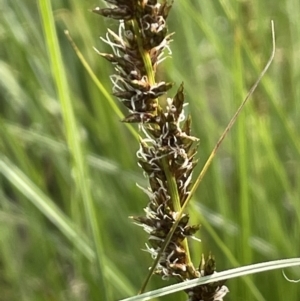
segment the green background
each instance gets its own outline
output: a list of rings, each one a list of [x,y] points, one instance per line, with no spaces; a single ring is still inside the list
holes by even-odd
[[[43,1],[0,1],[0,301],[33,300],[116,300],[137,294],[151,264],[151,257],[144,251],[147,235],[127,218],[131,215],[141,215],[148,199],[134,183],[147,186],[147,182],[136,162],[137,142],[110,104],[111,83],[109,77],[113,70],[110,64],[96,54],[92,46],[104,52],[110,50],[98,37],[105,37],[106,28],[117,29],[116,22],[102,18],[89,11],[98,4],[94,1],[52,1],[53,11],[47,10],[54,18],[63,63],[52,67],[52,42],[43,29],[48,24],[42,16]],[[185,85],[186,101],[193,120],[193,135],[201,139],[198,154],[199,162],[193,176],[197,176],[223,130],[263,68],[271,53],[271,19],[275,21],[276,39],[276,55],[270,69],[219,150],[217,156],[192,200],[189,210],[193,222],[203,224],[198,234],[202,242],[190,241],[195,266],[199,263],[201,253],[212,252],[216,258],[218,271],[253,263],[299,256],[300,250],[300,32],[299,0],[231,1],[180,1],[176,0],[168,18],[169,32],[175,32],[171,45],[172,55],[160,65],[158,75],[160,79],[175,82],[169,96],[173,96],[182,80]],[[230,292],[224,300],[262,301],[299,300],[300,284],[289,283],[279,270],[227,281]],[[66,28],[105,89],[100,91],[83,67],[64,34]],[[153,277],[148,290],[172,284]],[[290,279],[300,279],[300,268],[284,270]],[[71,104],[64,100],[71,100],[78,128],[72,129],[72,121],[64,119],[72,115]],[[187,300],[183,292],[159,300]],[[68,152],[67,141],[76,148]],[[74,162],[71,158],[77,150],[78,160]],[[100,253],[97,261],[94,254]]]

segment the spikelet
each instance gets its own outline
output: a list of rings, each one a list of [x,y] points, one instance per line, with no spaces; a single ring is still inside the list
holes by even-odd
[[[150,253],[153,259],[156,259],[169,232],[176,220],[180,209],[189,195],[192,182],[192,172],[197,163],[195,156],[199,140],[191,135],[191,118],[185,115],[184,84],[180,85],[174,97],[166,99],[166,104],[163,108],[158,99],[165,94],[172,87],[172,83],[162,81],[156,82],[155,76],[158,65],[165,59],[165,52],[171,53],[169,46],[172,35],[168,33],[166,22],[172,4],[166,1],[160,3],[156,0],[105,0],[111,6],[107,8],[96,7],[93,11],[102,16],[118,20],[119,24],[118,34],[108,29],[105,42],[111,46],[112,53],[97,53],[115,66],[115,74],[111,75],[111,79],[113,86],[113,94],[122,102],[129,112],[122,122],[137,123],[143,135],[140,139],[140,146],[137,152],[138,164],[143,170],[149,181],[149,188],[140,188],[149,196],[149,201],[144,211],[146,215],[131,217],[135,223],[141,226],[149,235],[146,251]],[[189,225],[189,214],[183,214],[168,245],[159,260],[155,273],[166,279],[172,277],[180,281],[197,278],[213,274],[215,270],[215,260],[210,254],[205,261],[203,254],[199,268],[195,268],[189,258],[187,246],[184,242],[188,237],[193,237],[200,225]],[[228,291],[223,282],[195,287],[186,291],[189,297],[188,301],[221,301]]]

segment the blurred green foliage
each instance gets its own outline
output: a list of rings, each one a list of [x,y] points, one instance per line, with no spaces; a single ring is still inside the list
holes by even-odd
[[[108,92],[111,88],[109,77],[113,72],[112,67],[92,50],[93,45],[102,51],[110,50],[98,37],[105,37],[106,27],[117,28],[114,22],[90,13],[95,1],[56,0],[51,2],[63,63],[59,68],[67,75],[69,96],[72,101],[78,127],[79,141],[85,155],[89,177],[85,180],[91,187],[96,221],[101,233],[103,269],[97,270],[90,226],[84,207],[81,192],[67,145],[66,129],[50,61],[49,42],[44,33],[38,3],[34,1],[0,1],[0,301],[31,300],[103,300],[98,280],[102,272],[110,301],[136,294],[151,264],[151,257],[142,251],[147,235],[128,220],[128,216],[142,213],[148,198],[136,187],[135,182],[143,186],[147,183],[136,163],[137,142],[115,114],[104,95],[99,91],[82,66],[64,34],[67,28],[78,47]],[[195,223],[209,223],[213,228],[202,227],[198,235],[203,242],[190,241],[195,265],[200,261],[200,253],[212,251],[216,258],[218,270],[269,260],[300,256],[300,89],[299,85],[300,75],[300,4],[298,0],[270,1],[246,1],[220,0],[216,1],[175,1],[168,20],[170,32],[175,32],[171,46],[173,56],[160,65],[158,76],[174,82],[175,86],[169,95],[173,96],[179,84],[184,80],[186,97],[193,120],[193,134],[200,138],[198,173],[227,123],[266,63],[271,51],[271,37],[270,20],[274,19],[277,39],[276,57],[270,69],[231,132],[222,145],[214,162],[191,202],[190,214]],[[278,270],[241,279],[227,281],[230,292],[226,297],[226,301],[235,300],[299,300],[300,285],[288,283]],[[149,290],[170,284],[153,277]],[[290,278],[299,279],[299,269],[291,269],[285,272]],[[185,300],[185,294],[177,294],[175,300]],[[175,296],[167,296],[160,300],[173,300]]]

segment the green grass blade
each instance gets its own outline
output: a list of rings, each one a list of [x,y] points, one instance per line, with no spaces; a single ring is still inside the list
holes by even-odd
[[[44,194],[37,186],[28,179],[25,174],[14,165],[10,163],[8,159],[1,156],[0,159],[0,172],[17,188],[60,230],[76,247],[79,251],[83,254],[92,262],[95,258],[95,253],[87,243],[82,234],[81,235],[76,232],[75,227],[72,223],[64,214],[54,203],[51,199]]]
[[[64,121],[69,150],[73,161],[75,173],[75,182],[80,191],[86,214],[86,220],[89,224],[92,233],[93,243],[95,250],[97,262],[96,266],[98,271],[99,291],[106,300],[107,296],[107,286],[105,282],[103,273],[104,269],[104,264],[103,259],[104,251],[101,237],[96,217],[95,208],[92,197],[88,171],[84,157],[82,147],[80,141],[81,139],[78,130],[72,104],[70,99],[70,95],[65,73],[63,62],[61,56],[57,38],[55,28],[51,4],[50,0],[40,0],[39,4],[42,21],[51,63],[53,77],[54,77],[59,99],[61,103],[62,113]]]
[[[120,301],[145,301],[150,300],[154,298],[163,296],[174,293],[179,291],[188,289],[199,285],[204,284],[215,282],[227,279],[231,279],[248,275],[279,269],[296,266],[300,266],[300,258],[295,258],[291,259],[286,259],[267,262],[245,266],[229,270],[216,273],[210,276],[200,277],[202,278],[187,281],[176,284],[160,289],[150,292],[139,295],[139,296],[123,299]]]
[[[96,256],[87,237],[85,237],[83,233],[79,233],[74,224],[55,204],[50,198],[46,195],[19,169],[15,166],[6,158],[0,155],[0,173],[23,194],[25,195],[27,199],[43,213],[64,235],[78,250],[79,252],[91,262],[95,262]],[[109,281],[114,282],[114,286],[117,287],[120,292],[128,294],[134,294],[135,290],[130,283],[125,277],[121,277],[122,273],[118,269],[108,258],[104,258],[106,263],[104,270],[104,274]]]

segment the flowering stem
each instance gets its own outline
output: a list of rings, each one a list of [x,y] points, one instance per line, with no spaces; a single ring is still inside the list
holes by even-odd
[[[155,85],[155,72],[153,69],[151,59],[149,52],[144,49],[142,42],[141,32],[138,23],[136,19],[132,19],[133,26],[137,41],[139,51],[143,60],[148,80],[151,85]],[[180,212],[181,208],[180,198],[178,193],[178,189],[175,177],[173,176],[168,163],[166,157],[161,160],[163,169],[167,179],[167,185],[169,194],[171,197],[173,207],[176,212]],[[190,256],[189,247],[186,239],[184,239],[182,243],[186,253],[187,259],[187,264],[192,265]],[[156,98],[157,104],[157,111],[161,111],[161,108]]]
[[[137,40],[138,47],[144,63],[145,68],[148,78],[150,84],[154,84],[155,82],[155,78],[154,71],[152,67],[151,59],[148,51],[145,50],[143,46],[141,34],[140,36],[140,29],[138,25],[138,23],[136,19],[135,19],[131,22],[133,22],[133,26]]]
[[[180,212],[181,210],[180,198],[178,192],[176,181],[169,168],[166,158],[163,158],[162,161],[163,168],[167,179],[167,183],[169,192],[171,197],[172,203],[176,212]],[[184,248],[186,252],[187,259],[187,263],[188,265],[192,264],[191,261],[188,243],[187,244],[187,239],[184,239],[182,243]]]
[[[118,35],[109,29],[104,41],[111,46],[113,53],[96,52],[114,65],[115,74],[111,76],[113,87],[113,93],[129,110],[129,114],[122,121],[126,123],[139,123],[139,129],[143,131],[144,137],[140,137],[140,147],[137,153],[138,163],[148,177],[149,187],[141,189],[149,196],[149,201],[144,211],[146,216],[132,216],[131,218],[149,234],[147,250],[156,261],[141,291],[143,291],[153,272],[165,280],[171,278],[181,281],[213,274],[215,270],[214,258],[210,255],[206,261],[203,254],[199,268],[195,268],[191,262],[187,238],[192,237],[199,229],[199,225],[189,225],[189,215],[182,212],[191,193],[192,177],[193,170],[197,162],[195,158],[199,139],[191,135],[191,119],[185,116],[184,105],[184,84],[180,85],[174,97],[166,99],[165,106],[159,105],[159,97],[166,94],[173,84],[165,81],[158,81],[156,77],[157,66],[164,60],[164,50],[168,49],[172,34],[168,34],[166,19],[172,6],[172,1],[144,0],[104,0],[113,6],[106,8],[94,8],[94,12],[103,16],[120,20]],[[200,287],[187,291],[190,301],[202,300],[207,301],[220,300],[224,293],[223,283],[214,283],[214,285]]]

